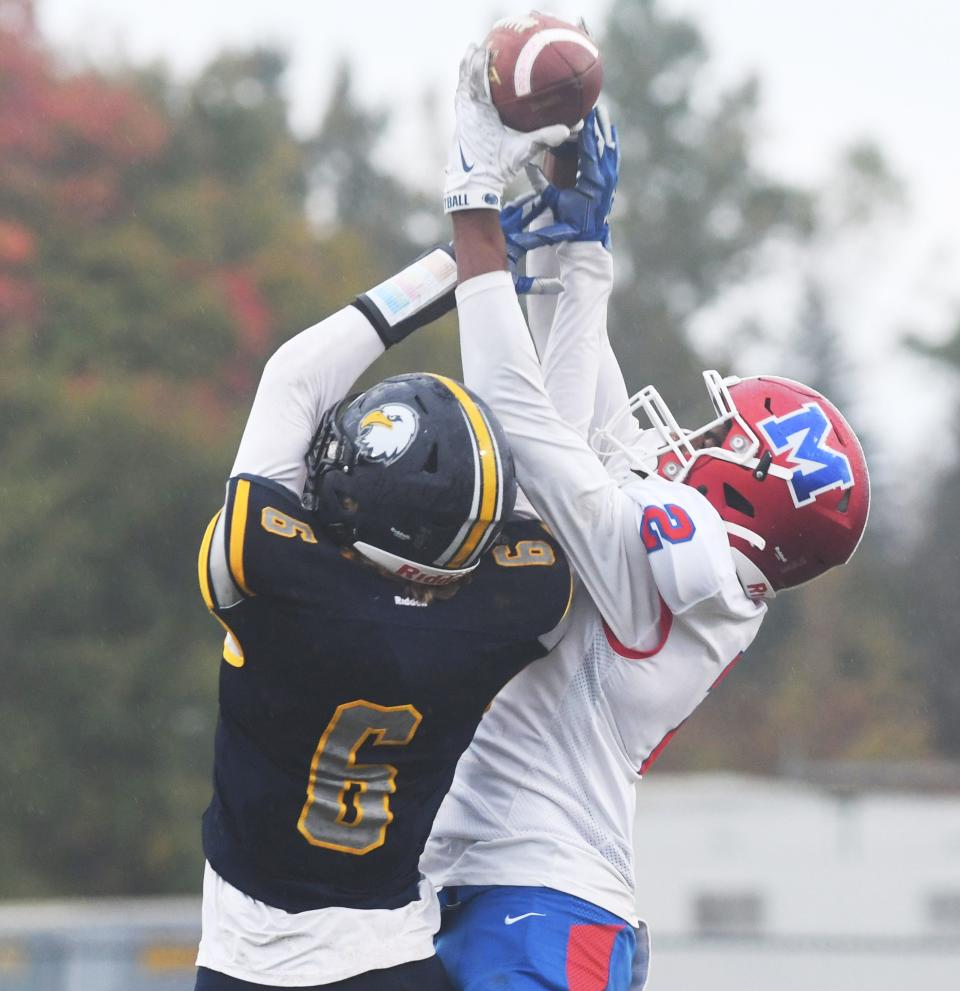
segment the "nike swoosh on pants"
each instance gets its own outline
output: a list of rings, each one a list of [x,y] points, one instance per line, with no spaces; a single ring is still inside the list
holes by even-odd
[[[529,912],[512,918],[509,914],[504,917],[504,924],[508,926],[532,916],[536,916],[545,917],[545,913],[533,912]]]

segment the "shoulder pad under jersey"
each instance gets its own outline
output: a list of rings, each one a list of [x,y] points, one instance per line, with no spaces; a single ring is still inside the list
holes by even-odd
[[[451,612],[458,612],[463,625],[494,633],[505,638],[522,640],[540,637],[555,629],[565,616],[572,596],[572,576],[566,557],[557,541],[538,520],[514,519],[506,523],[496,544],[487,551],[463,587],[450,602]]]
[[[677,614],[716,594],[731,578],[736,582],[735,569],[726,532],[719,514],[704,496],[692,487],[653,476],[631,482],[626,489],[636,504],[636,519],[658,591],[672,613]]]

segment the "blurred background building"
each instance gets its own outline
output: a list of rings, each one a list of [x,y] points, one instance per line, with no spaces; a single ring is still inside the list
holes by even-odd
[[[905,987],[952,988],[960,971],[960,791],[956,768],[941,765],[895,770],[877,781],[876,769],[846,766],[806,768],[807,777],[761,778],[730,774],[652,775],[641,786],[637,834],[639,913],[649,921],[654,955],[647,991],[671,991],[708,985],[716,991],[806,991],[813,986],[839,991],[897,991]],[[0,907],[0,991],[176,991],[191,986],[199,927],[199,897],[13,902]]]

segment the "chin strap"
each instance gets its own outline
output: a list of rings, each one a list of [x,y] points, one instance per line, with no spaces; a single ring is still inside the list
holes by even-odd
[[[446,586],[460,581],[472,572],[477,567],[477,563],[465,569],[446,569],[411,561],[361,541],[355,541],[352,546],[360,554],[390,574],[409,581],[428,586]]]
[[[741,551],[731,545],[731,549],[738,578],[747,596],[753,600],[767,600],[775,598],[776,593],[771,584],[759,568]],[[759,550],[764,550],[766,543],[765,539],[751,529],[723,520],[725,528],[730,536],[739,538]]]
[[[766,543],[765,539],[753,531],[734,523],[723,521],[725,529],[731,535],[739,538],[761,551],[765,549]]]

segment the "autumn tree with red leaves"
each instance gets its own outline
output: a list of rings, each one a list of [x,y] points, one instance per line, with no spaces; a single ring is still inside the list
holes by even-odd
[[[200,880],[199,816],[207,797],[217,669],[216,633],[196,593],[195,560],[198,540],[217,503],[263,361],[280,342],[348,302],[357,290],[380,280],[395,261],[373,245],[372,231],[341,225],[326,239],[316,236],[307,218],[310,161],[305,146],[291,134],[281,87],[284,59],[267,50],[220,57],[187,87],[177,86],[163,70],[99,72],[67,69],[35,31],[30,2],[0,0],[0,441],[6,482],[0,489],[0,556],[10,580],[0,586],[0,645],[5,687],[0,696],[0,735],[6,756],[0,773],[0,897],[195,890]]]

